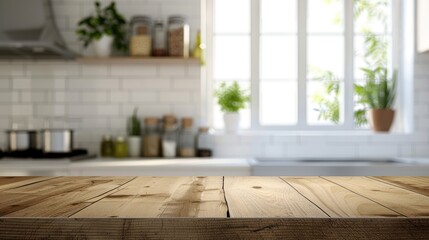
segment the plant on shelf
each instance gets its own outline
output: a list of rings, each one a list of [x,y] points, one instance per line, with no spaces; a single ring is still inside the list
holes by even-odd
[[[129,156],[132,157],[139,157],[141,154],[141,122],[138,116],[138,110],[136,107],[133,112],[133,115],[128,119],[128,123],[127,130],[128,134]]]
[[[237,132],[239,128],[240,118],[239,111],[246,108],[247,105],[250,100],[250,96],[246,90],[241,89],[237,81],[235,81],[229,85],[224,82],[220,84],[220,87],[215,91],[215,95],[218,99],[217,103],[220,105],[221,110],[224,114],[224,118],[225,128],[227,132],[233,133]]]
[[[82,41],[85,47],[87,47],[92,43],[94,43],[95,50],[97,57],[107,57],[111,55],[112,43],[116,50],[125,52],[127,50],[126,35],[126,19],[117,11],[115,2],[111,2],[108,6],[102,8],[100,2],[96,1],[95,4],[95,15],[91,15],[81,20],[78,24],[78,28],[76,32],[80,41]]]

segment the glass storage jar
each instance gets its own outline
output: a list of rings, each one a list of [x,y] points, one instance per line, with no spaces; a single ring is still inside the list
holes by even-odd
[[[117,137],[115,142],[114,153],[114,157],[117,158],[126,158],[128,155],[128,147],[127,142],[126,142],[124,137]]]
[[[168,158],[173,158],[177,156],[177,151],[178,133],[176,124],[172,124],[168,123],[164,126],[164,133],[162,139],[162,147],[163,157]]]
[[[168,52],[169,56],[180,57],[188,58],[190,50],[190,26],[186,23],[186,19],[181,16],[170,16],[168,19]]]
[[[197,139],[197,156],[200,157],[212,157],[213,155],[214,138],[209,128],[207,127],[201,127],[198,132]]]
[[[162,19],[157,19],[155,22],[154,26],[153,35],[153,48],[152,55],[155,56],[164,56],[167,54],[166,45],[166,32],[164,22]]]
[[[183,118],[182,120],[182,124],[180,133],[179,138],[179,153],[180,157],[195,157],[195,142],[196,140],[195,135],[192,128],[193,126],[193,119],[191,118]]]
[[[160,145],[161,137],[158,128],[158,119],[156,118],[146,118],[145,121],[145,129],[143,141],[143,156],[146,157],[160,157]]]
[[[101,144],[100,154],[101,152],[101,157],[113,157],[114,155],[114,153],[115,145],[111,136],[109,135],[104,135]]]
[[[130,22],[130,56],[150,56],[152,48],[152,30],[153,24],[151,18],[146,16],[134,16]]]

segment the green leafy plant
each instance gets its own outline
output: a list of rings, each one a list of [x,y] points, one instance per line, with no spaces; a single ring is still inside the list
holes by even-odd
[[[115,2],[111,2],[107,7],[102,8],[100,2],[96,1],[95,4],[96,12],[95,10],[95,15],[91,15],[81,20],[78,24],[78,28],[76,32],[78,36],[80,41],[82,41],[85,47],[95,40],[99,40],[103,35],[113,36],[114,40],[113,44],[116,49],[122,51],[127,51],[126,34],[126,21],[124,17],[117,11]]]
[[[141,134],[141,123],[139,118],[138,117],[138,108],[135,108],[133,114],[129,119],[128,124],[128,135],[131,136],[140,136]]]
[[[388,74],[388,69],[380,67],[376,69],[369,69],[365,68],[361,69],[365,72],[366,77],[366,81],[364,85],[357,87],[356,91],[360,97],[359,102],[365,105],[370,109],[392,109],[393,107],[396,96],[397,75],[396,70],[391,79],[389,79]]]
[[[339,99],[340,95],[340,88],[339,79],[335,76],[333,72],[329,71],[324,71],[317,69],[313,68],[311,71],[315,74],[314,80],[321,81],[323,82],[323,88],[319,91],[312,95],[312,101],[319,106],[314,110],[319,113],[318,120],[328,120],[336,124],[340,123],[340,103]]]
[[[221,111],[227,113],[237,113],[242,109],[246,108],[246,104],[250,101],[250,96],[246,90],[242,90],[236,81],[230,85],[227,85],[225,82],[221,83],[220,88],[215,91],[215,95],[218,99],[218,103],[221,108]]]

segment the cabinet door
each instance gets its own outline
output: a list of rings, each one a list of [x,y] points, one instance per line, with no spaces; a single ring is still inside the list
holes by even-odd
[[[417,4],[418,4],[416,9],[417,13],[417,48],[419,53],[425,52],[429,51],[429,1],[427,0],[418,0]]]

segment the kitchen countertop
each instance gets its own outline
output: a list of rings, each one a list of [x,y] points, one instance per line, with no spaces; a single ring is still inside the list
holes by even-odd
[[[0,239],[21,239],[25,237],[38,238],[49,236],[69,238],[103,238],[116,239],[133,238],[146,239],[169,238],[198,238],[233,239],[237,238],[318,239],[351,239],[373,237],[377,239],[426,239],[429,235],[429,177],[23,177],[2,177],[0,181]]]

